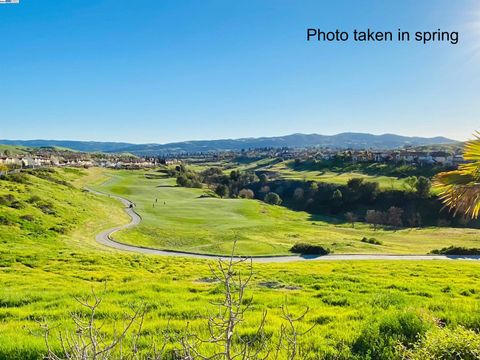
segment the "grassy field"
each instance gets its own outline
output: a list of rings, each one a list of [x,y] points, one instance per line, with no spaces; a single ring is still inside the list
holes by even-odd
[[[221,297],[219,285],[209,280],[211,276],[207,261],[146,256],[119,252],[97,245],[93,236],[101,229],[128,222],[119,203],[108,198],[96,196],[81,191],[80,186],[99,184],[107,179],[101,170],[86,171],[64,169],[36,176],[28,175],[21,179],[0,180],[0,196],[12,195],[18,203],[1,203],[0,211],[0,278],[0,359],[41,359],[46,350],[38,331],[37,321],[45,321],[59,330],[72,329],[70,313],[82,310],[73,297],[88,294],[92,288],[100,292],[107,281],[107,290],[98,315],[108,334],[114,321],[119,321],[129,305],[145,304],[148,308],[143,334],[148,338],[168,327],[173,335],[183,333],[188,322],[193,332],[206,337],[206,316],[216,308],[210,302]],[[315,329],[300,338],[301,353],[298,359],[392,359],[393,341],[412,335],[442,331],[443,327],[455,330],[459,325],[480,332],[480,264],[466,261],[442,262],[394,262],[366,261],[277,264],[256,264],[248,296],[253,296],[253,305],[240,329],[242,336],[251,336],[263,310],[268,310],[265,332],[275,340],[281,323],[280,308],[287,298],[292,313],[299,313],[308,306],[311,310],[298,326],[301,331],[315,325]],[[117,178],[107,183],[107,188],[131,196],[143,188],[139,173],[125,174],[118,172]],[[172,193],[165,201],[178,201],[179,194]],[[157,185],[169,185],[168,180],[150,180]],[[132,181],[135,186],[124,189],[122,181]],[[54,347],[58,346],[55,330],[51,341]],[[142,343],[140,350],[146,351],[147,343]]]
[[[361,178],[367,181],[378,182],[381,189],[390,190],[401,190],[405,189],[405,183],[403,179],[387,176],[378,176],[368,175],[357,172],[336,172],[325,170],[320,171],[312,170],[296,170],[290,167],[291,162],[282,162],[272,166],[267,170],[273,171],[278,173],[279,178],[283,179],[312,181],[330,183],[341,185],[346,185],[349,180],[353,178]]]
[[[115,171],[107,173],[112,179],[94,188],[127,197],[136,203],[137,210],[144,220],[139,226],[113,235],[119,242],[165,249],[170,249],[219,254],[229,253],[234,240],[238,239],[238,250],[241,255],[269,255],[288,254],[292,245],[298,242],[307,242],[326,246],[336,253],[359,253],[426,254],[432,250],[452,245],[471,247],[480,247],[480,230],[469,229],[437,228],[390,230],[375,230],[364,224],[357,224],[354,229],[348,224],[334,223],[332,219],[321,219],[304,212],[292,211],[283,207],[271,206],[257,200],[229,199],[221,199],[209,196],[209,190],[183,188],[175,186],[175,180],[158,176],[145,176],[144,172]],[[382,245],[367,244],[361,241],[363,237],[374,238],[382,242]]]
[[[11,155],[27,154],[28,152],[26,147],[20,146],[15,146],[0,144],[0,154],[2,154],[6,151]]]

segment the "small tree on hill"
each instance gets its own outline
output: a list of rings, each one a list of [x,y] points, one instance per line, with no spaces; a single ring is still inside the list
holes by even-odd
[[[396,207],[393,206],[388,209],[388,211],[386,215],[386,220],[388,224],[396,228],[403,226],[403,222],[402,217],[403,213],[403,209]]]
[[[346,214],[345,212],[345,217],[347,221],[351,224],[352,228],[356,227],[355,226],[355,222],[359,219],[358,218],[355,213],[351,212],[347,212]]]
[[[296,188],[293,195],[294,199],[298,201],[302,199],[304,196],[304,191],[303,189],[299,187],[300,188]]]
[[[383,212],[374,210],[368,210],[365,217],[365,221],[373,226],[374,230],[377,230],[378,226],[379,225],[383,223],[385,217]]]
[[[416,176],[412,176],[410,177],[409,177],[404,180],[405,186],[409,191],[416,192],[417,188],[416,186],[417,186],[418,179]]]
[[[260,174],[258,178],[259,178],[259,182],[262,184],[267,184],[268,182],[268,178],[266,174]]]
[[[253,199],[254,197],[254,192],[252,190],[248,189],[242,189],[241,191],[240,189],[239,196],[240,198],[249,199]]]
[[[418,197],[424,199],[428,198],[430,194],[431,184],[430,180],[426,177],[420,176],[417,181],[416,186],[416,193]]]
[[[338,189],[336,189],[333,193],[331,199],[332,209],[336,212],[340,210],[343,203],[343,196],[342,192]]]
[[[282,202],[282,200],[279,195],[273,192],[271,192],[267,194],[264,199],[265,202],[271,205],[280,205]]]
[[[215,190],[215,193],[222,198],[227,197],[229,193],[229,189],[226,185],[220,184],[220,186],[219,184]]]
[[[422,225],[422,217],[420,213],[418,212],[413,211],[409,213],[407,217],[407,222],[410,227],[421,227]]]
[[[183,187],[187,187],[189,181],[188,178],[184,175],[179,175],[176,180],[177,185]]]
[[[358,191],[363,183],[364,178],[352,178],[348,180],[347,185],[348,188],[354,191]]]

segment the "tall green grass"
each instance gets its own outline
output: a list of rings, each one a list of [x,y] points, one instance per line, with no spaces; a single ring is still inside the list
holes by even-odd
[[[115,320],[121,320],[123,312],[131,305],[145,304],[149,308],[144,333],[150,336],[170,326],[172,332],[181,334],[187,323],[201,336],[206,335],[205,317],[216,308],[210,302],[222,298],[218,284],[210,281],[209,261],[140,255],[118,252],[95,244],[94,235],[99,231],[128,221],[119,203],[111,199],[83,192],[76,186],[85,185],[84,178],[90,176],[88,182],[99,183],[105,179],[103,173],[88,174],[83,171],[59,170],[49,175],[73,185],[67,186],[32,175],[26,175],[24,184],[0,179],[0,195],[11,194],[25,206],[19,210],[5,205],[0,205],[0,215],[11,219],[14,225],[0,225],[0,359],[41,359],[46,350],[41,337],[34,336],[38,331],[37,321],[45,321],[62,329],[72,329],[70,313],[82,310],[73,297],[88,294],[92,288],[100,291],[107,282],[107,290],[99,314],[108,332]],[[350,262],[346,261],[279,264],[254,264],[254,279],[247,295],[254,297],[252,307],[241,330],[245,335],[253,331],[264,310],[268,311],[266,331],[275,337],[281,324],[280,306],[287,300],[293,312],[300,312],[308,306],[311,310],[300,325],[301,330],[316,324],[315,328],[300,340],[301,359],[339,359],[368,358],[365,354],[382,352],[386,357],[394,339],[408,344],[414,333],[429,334],[440,326],[453,329],[460,325],[477,333],[480,329],[480,285],[479,281],[480,263],[464,261],[439,262],[386,262],[378,261]],[[34,196],[50,204],[55,213],[45,213],[29,200]],[[388,334],[379,345],[367,339],[380,331]],[[56,226],[66,227],[66,234],[50,229]],[[20,218],[26,215],[34,216],[34,224]]]

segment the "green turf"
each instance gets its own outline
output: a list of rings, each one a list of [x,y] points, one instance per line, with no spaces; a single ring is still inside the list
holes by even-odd
[[[406,185],[403,179],[387,176],[376,176],[363,174],[359,172],[336,172],[325,170],[320,171],[314,170],[297,170],[293,169],[288,165],[292,162],[282,162],[271,167],[268,170],[276,172],[281,179],[299,180],[306,181],[312,181],[330,183],[341,185],[346,185],[349,180],[353,178],[361,178],[366,181],[377,182],[382,190],[405,190]]]
[[[470,247],[480,247],[480,231],[472,229],[439,228],[407,229],[397,231],[383,230],[375,231],[366,224],[357,224],[354,229],[348,224],[335,223],[335,219],[321,219],[304,212],[297,212],[278,206],[271,206],[257,200],[225,199],[202,197],[209,194],[209,190],[183,188],[175,186],[174,178],[147,178],[143,171],[110,171],[111,180],[95,188],[100,190],[127,197],[136,203],[137,209],[143,220],[140,226],[114,234],[115,239],[121,242],[164,249],[170,249],[219,254],[225,254],[229,252],[235,239],[237,239],[239,253],[246,255],[269,255],[288,254],[292,245],[298,242],[306,242],[326,246],[336,253],[381,253],[404,254],[427,254],[432,250],[452,245]],[[382,245],[374,245],[361,242],[362,237],[374,238],[382,242]]]
[[[95,243],[94,236],[100,230],[128,222],[120,204],[111,199],[82,192],[79,187],[91,184],[98,184],[106,179],[101,171],[72,170],[63,168],[46,179],[28,175],[24,184],[0,180],[0,195],[10,194],[23,204],[19,210],[0,204],[0,215],[12,221],[11,225],[0,225],[0,359],[41,359],[46,352],[42,339],[36,336],[39,320],[62,329],[71,328],[70,313],[81,309],[72,297],[87,294],[93,288],[99,292],[107,281],[107,292],[98,314],[107,331],[130,304],[146,304],[149,309],[143,334],[149,337],[169,326],[172,333],[182,333],[187,325],[200,336],[206,336],[206,316],[216,308],[210,303],[222,296],[217,284],[206,281],[210,276],[209,261],[146,256],[115,251]],[[268,311],[266,331],[275,340],[281,324],[279,307],[287,300],[293,313],[299,313],[308,306],[310,311],[298,327],[304,331],[316,323],[315,328],[300,339],[301,359],[352,359],[354,355],[353,345],[364,329],[381,320],[407,313],[417,315],[430,329],[438,324],[452,328],[461,325],[478,331],[480,327],[480,286],[479,282],[480,264],[466,261],[407,262],[366,261],[362,262],[325,262],[254,265],[254,277],[247,295],[253,297],[253,305],[241,327],[241,334],[251,335],[264,310]],[[125,176],[136,185],[128,191],[112,181],[109,186],[131,195],[139,191],[138,172]],[[46,214],[29,201],[33,196],[39,196],[37,203],[48,202],[54,213]],[[188,198],[188,194],[171,194],[170,202],[182,196]],[[25,215],[33,215],[33,221],[22,220]],[[65,235],[59,232],[58,227],[65,227]],[[54,347],[59,344],[52,338]],[[58,180],[73,184],[68,186]]]

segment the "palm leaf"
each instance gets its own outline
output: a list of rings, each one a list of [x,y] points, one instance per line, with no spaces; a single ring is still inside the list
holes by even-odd
[[[470,162],[459,167],[459,169],[454,171],[439,173],[434,179],[433,186],[439,191],[441,199],[447,207],[455,211],[455,214],[460,213],[474,219],[478,218],[480,214],[480,133],[474,134],[475,139],[466,143],[464,151],[464,158]]]
[[[474,134],[475,140],[468,141],[465,145],[464,150],[464,156],[465,160],[473,161],[476,162],[480,162],[480,132],[476,132],[478,133]]]

